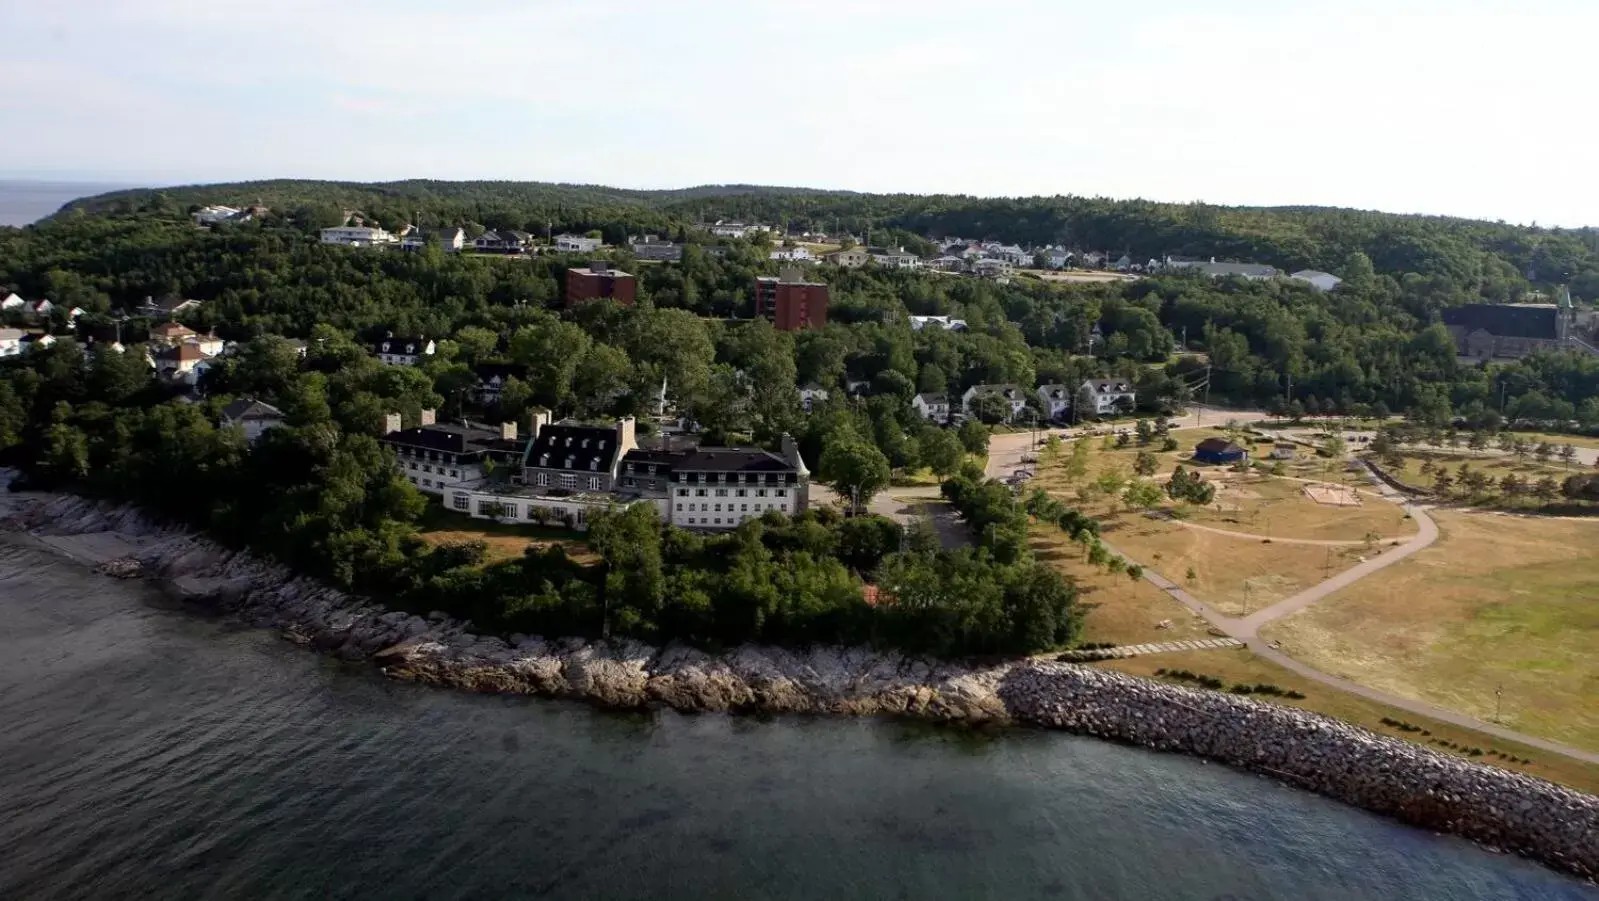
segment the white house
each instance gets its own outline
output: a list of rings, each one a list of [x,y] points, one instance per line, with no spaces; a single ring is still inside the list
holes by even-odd
[[[1320,291],[1326,292],[1334,289],[1342,283],[1342,279],[1332,274],[1321,271],[1307,269],[1292,273],[1289,278],[1307,282],[1313,287]]]
[[[417,365],[436,351],[436,342],[423,336],[403,337],[389,335],[372,345],[372,352],[383,364],[410,366]]]
[[[521,253],[532,242],[529,233],[508,229],[497,230],[489,229],[472,241],[475,251],[482,252]]]
[[[279,409],[260,401],[249,399],[239,399],[224,407],[220,414],[223,426],[237,426],[241,427],[248,442],[255,443],[266,431],[284,424],[285,416]]]
[[[1136,395],[1131,382],[1125,379],[1088,379],[1077,390],[1077,399],[1081,412],[1098,416],[1109,416],[1118,414],[1124,410],[1131,411],[1136,400]]]
[[[1070,251],[1060,248],[1051,248],[1042,252],[1048,268],[1056,270],[1067,268],[1074,259],[1074,254]]]
[[[433,242],[438,243],[444,251],[459,252],[465,245],[465,234],[462,228],[453,226],[422,231],[413,231],[401,240],[401,248],[407,250],[418,250]]]
[[[941,393],[919,393],[912,400],[912,406],[918,416],[929,421],[941,424],[947,424],[950,419],[950,405],[948,395]]]
[[[226,206],[216,205],[205,207],[193,213],[192,218],[196,225],[211,225],[223,222],[234,221],[248,221],[251,217],[249,213],[243,210]]]
[[[558,252],[587,253],[598,250],[603,244],[603,239],[569,234],[563,234],[555,237],[555,248]]]
[[[937,271],[952,272],[963,271],[966,267],[966,262],[962,257],[949,255],[935,257],[925,262],[926,267]]]
[[[975,416],[975,405],[979,398],[986,396],[997,396],[1008,404],[1009,410],[1004,419],[1008,421],[1019,415],[1026,406],[1026,392],[1018,385],[1012,384],[982,384],[969,387],[962,397],[962,408],[966,416]]]
[[[1164,267],[1170,269],[1192,269],[1213,278],[1236,276],[1251,280],[1260,280],[1272,278],[1278,275],[1278,270],[1270,265],[1253,263],[1218,263],[1213,256],[1208,262],[1177,260],[1168,257],[1163,262]]]
[[[799,395],[803,409],[808,413],[812,411],[814,406],[829,400],[829,391],[813,383],[799,389]]]
[[[748,224],[740,222],[720,220],[708,228],[712,235],[720,237],[743,238],[752,233],[759,232],[769,232],[773,230],[771,226],[758,224]]]
[[[1001,278],[1008,277],[1013,269],[1012,264],[1007,260],[996,258],[985,258],[973,261],[970,265],[970,271],[979,276],[994,278]]]
[[[1069,386],[1064,384],[1046,384],[1038,387],[1037,393],[1040,398],[1046,416],[1053,421],[1063,419],[1070,410],[1072,402],[1073,392]]]
[[[813,261],[817,258],[808,248],[801,246],[777,248],[770,253],[770,259],[780,261]]]
[[[382,228],[359,226],[341,226],[322,229],[320,233],[321,243],[333,245],[371,247],[396,243],[396,237]]]
[[[48,316],[55,306],[47,299],[41,299],[41,300],[24,305],[25,311],[35,316],[41,317]]]
[[[23,352],[22,341],[24,334],[23,330],[12,328],[0,328],[0,358],[18,356]]]
[[[1033,255],[1016,245],[999,245],[984,251],[989,258],[1004,260],[1014,266],[1030,266]]]
[[[908,317],[914,331],[920,331],[929,327],[950,331],[959,331],[964,330],[968,327],[965,320],[953,318],[946,316],[913,316]]]
[[[878,253],[873,253],[872,258],[879,266],[895,269],[914,269],[922,267],[922,261],[917,255],[905,252],[903,247]]]
[[[153,365],[158,375],[188,384],[195,384],[204,372],[211,364],[213,357],[205,353],[192,343],[186,343],[160,350],[153,356]]]
[[[0,301],[0,310],[21,310],[29,303],[20,295],[13,292]]]
[[[225,348],[225,342],[213,333],[209,333],[205,335],[197,335],[184,339],[184,343],[193,344],[208,356],[215,356],[221,354]]]

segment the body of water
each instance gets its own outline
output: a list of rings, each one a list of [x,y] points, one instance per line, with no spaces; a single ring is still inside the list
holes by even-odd
[[[71,182],[0,180],[0,226],[24,226],[55,213],[64,205],[76,199],[131,187],[129,185]]]
[[[609,714],[570,703],[452,693],[383,680],[365,667],[334,662],[274,638],[174,609],[143,584],[116,582],[0,535],[0,899],[162,898],[983,899],[1593,899],[1593,889],[1530,863],[1409,828],[1226,768],[1065,735],[1020,731],[988,736],[871,720]]]

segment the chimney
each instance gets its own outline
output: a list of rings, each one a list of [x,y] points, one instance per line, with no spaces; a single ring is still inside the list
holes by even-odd
[[[636,424],[634,417],[625,416],[617,419],[615,428],[617,443],[617,457],[618,461],[624,453],[637,448],[635,428]]]
[[[804,280],[802,272],[798,267],[789,266],[781,268],[779,274],[779,281],[785,283],[798,283]]]
[[[517,438],[518,428],[516,422],[510,421],[501,424],[500,430],[502,440],[513,441]]]
[[[534,408],[530,413],[531,424],[528,436],[529,440],[536,440],[543,427],[551,423],[551,412],[543,408]]]
[[[1213,256],[1210,257],[1210,262],[1211,264],[1215,264],[1217,259]]]
[[[602,260],[590,260],[588,267],[591,272],[597,274],[605,274],[609,272],[610,268],[610,262]]]
[[[402,430],[402,417],[398,412],[386,414],[384,422],[384,435],[392,434]]]
[[[808,476],[809,472],[805,465],[796,443],[790,434],[785,432],[781,437],[780,445],[783,458],[797,470],[801,478]]]
[[[433,409],[425,409],[420,412],[420,417],[419,424],[424,426],[428,425],[432,425],[436,423],[436,411]]]

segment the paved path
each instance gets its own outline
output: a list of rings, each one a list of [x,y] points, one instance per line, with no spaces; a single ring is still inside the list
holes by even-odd
[[[1331,547],[1345,547],[1360,546],[1368,543],[1363,540],[1332,540],[1288,538],[1277,536],[1233,531],[1173,518],[1169,520],[1187,528],[1244,540],[1268,541],[1274,544],[1286,544]],[[1383,537],[1371,543],[1375,545],[1401,540],[1394,537]]]
[[[1069,651],[1061,655],[1058,660],[1123,658],[1153,654],[1244,647],[1244,642],[1233,638],[1214,638],[1212,639],[1188,640],[1127,646],[1096,650]]]

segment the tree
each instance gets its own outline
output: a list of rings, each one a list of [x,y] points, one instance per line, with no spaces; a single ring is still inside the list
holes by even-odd
[[[1135,429],[1139,447],[1147,446],[1153,439],[1155,432],[1150,422],[1146,419],[1138,419]]]
[[[1151,481],[1139,480],[1133,482],[1128,486],[1123,495],[1123,500],[1130,508],[1142,510],[1150,510],[1159,504],[1163,493],[1161,486]]]
[[[621,350],[606,344],[597,343],[590,346],[577,362],[572,374],[572,396],[580,411],[590,416],[612,412],[619,398],[628,392],[632,374],[632,364]]]
[[[1447,496],[1453,487],[1454,483],[1454,479],[1446,469],[1440,469],[1435,473],[1433,486],[1436,494]]]
[[[1572,444],[1562,444],[1559,448],[1558,453],[1564,465],[1568,468],[1576,455],[1576,449]]]
[[[822,453],[818,472],[820,480],[831,485],[842,497],[851,499],[857,512],[861,506],[869,504],[873,496],[888,485],[891,474],[888,460],[876,447],[865,441],[851,436],[835,436]]]
[[[921,459],[938,478],[941,482],[956,472],[963,458],[964,452],[956,436],[950,431],[929,426],[921,432],[920,439]]]
[[[989,431],[980,421],[969,419],[962,422],[957,431],[957,436],[961,445],[968,454],[986,454],[989,441]]]
[[[1546,441],[1539,441],[1533,451],[1533,455],[1536,460],[1541,463],[1546,463],[1555,451],[1553,444]]]
[[[1502,495],[1508,499],[1515,499],[1525,492],[1527,487],[1524,480],[1518,475],[1514,473],[1507,473],[1500,481],[1499,485]]]
[[[1495,442],[1498,449],[1503,452],[1510,453],[1514,450],[1516,444],[1516,440],[1513,434],[1509,432],[1500,432],[1496,438]]]
[[[1487,433],[1479,430],[1474,430],[1469,434],[1467,445],[1470,450],[1481,452],[1488,447],[1489,441]]]
[[[1341,459],[1346,453],[1346,442],[1339,434],[1330,434],[1323,440],[1319,449],[1320,455],[1333,459]]]
[[[1101,474],[1095,481],[1095,485],[1100,493],[1108,497],[1113,497],[1120,493],[1123,487],[1127,482],[1127,476],[1119,470],[1112,470]]]
[[[1010,402],[997,394],[989,393],[982,393],[974,397],[971,404],[972,415],[980,422],[991,425],[1009,421],[1012,411]]]
[[[1085,477],[1088,471],[1093,450],[1091,442],[1085,438],[1079,438],[1072,443],[1071,450],[1064,468],[1064,475],[1069,483],[1073,483]]]
[[[1159,462],[1155,455],[1147,451],[1138,451],[1132,468],[1137,475],[1147,477],[1154,475],[1159,467]]]
[[[1552,477],[1546,475],[1533,485],[1533,493],[1546,504],[1559,495],[1560,488]]]

